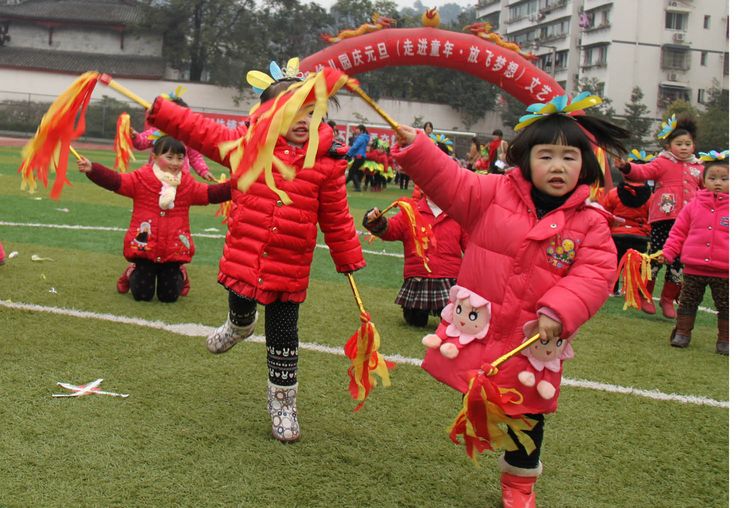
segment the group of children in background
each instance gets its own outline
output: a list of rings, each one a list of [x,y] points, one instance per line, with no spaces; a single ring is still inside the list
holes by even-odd
[[[199,183],[190,175],[190,166],[206,180],[215,181],[200,154],[229,167],[228,156],[220,153],[219,144],[243,137],[249,126],[228,129],[174,101],[158,97],[146,116],[148,123],[166,134],[154,141],[153,131],[133,135],[138,149],[154,143],[149,161],[133,173],[120,174],[82,158],[78,167],[95,184],[133,199],[133,211],[122,249],[130,264],[117,285],[120,292],[130,291],[136,300],[177,301],[188,280],[184,267],[196,252],[190,230],[189,207],[232,200],[218,280],[228,291],[228,312],[225,322],[207,337],[206,346],[211,353],[222,354],[253,333],[259,318],[258,305],[264,306],[267,368],[267,405],[273,438],[285,443],[301,438],[297,410],[298,387],[299,307],[306,297],[319,224],[338,273],[351,273],[366,266],[347,200],[346,185],[351,180],[355,191],[385,186],[380,178],[367,179],[368,160],[392,167],[391,158],[415,184],[415,210],[431,228],[436,243],[428,249],[430,271],[416,254],[404,212],[387,219],[376,207],[363,216],[363,226],[382,240],[404,242],[404,281],[396,300],[408,325],[423,327],[448,304],[452,288],[458,286],[487,302],[487,332],[480,340],[456,341],[457,356],[448,357],[428,348],[423,367],[439,381],[465,393],[468,374],[520,344],[524,338],[538,332],[540,347],[548,348],[558,360],[555,370],[547,363],[519,357],[520,371],[507,385],[527,396],[525,405],[504,408],[510,416],[531,422],[523,442],[534,442],[532,447],[521,446],[522,435],[509,431],[518,449],[505,451],[500,460],[504,507],[535,506],[534,483],[543,470],[540,459],[545,416],[556,409],[562,371],[560,360],[572,356],[571,342],[579,328],[617,291],[617,262],[628,248],[661,254],[654,262],[651,291],[662,263],[668,267],[660,304],[665,317],[675,317],[674,302],[680,300],[670,344],[686,348],[705,287],[710,286],[719,312],[717,352],[728,355],[728,156],[714,158],[704,166],[694,157],[695,124],[682,118],[665,135],[665,150],[650,162],[615,160],[625,179],[601,199],[603,209],[590,203],[591,186],[605,183],[589,135],[604,149],[624,154],[629,132],[599,118],[555,113],[540,116],[508,144],[497,130],[484,158],[480,144],[473,141],[465,170],[429,132],[399,125],[396,146],[372,145],[365,125],[358,126],[347,152],[336,148],[335,130],[323,122],[318,128],[319,144],[313,167],[302,170],[310,134],[312,111],[305,108],[276,142],[273,155],[298,171],[295,179],[287,180],[274,173],[275,185],[292,199],[288,205],[261,177],[242,193],[235,178],[220,184]],[[261,94],[261,104],[297,85],[299,77],[276,79]],[[477,320],[477,310],[469,297],[454,308],[468,320]],[[557,374],[546,378],[551,390],[542,390],[534,376],[545,376],[545,368]],[[485,168],[482,163],[499,160],[513,169]],[[642,181],[654,181],[654,195]],[[655,313],[655,307],[644,305],[644,312]]]

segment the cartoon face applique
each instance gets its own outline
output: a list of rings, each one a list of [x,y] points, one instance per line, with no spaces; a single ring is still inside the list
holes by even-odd
[[[676,204],[675,196],[671,193],[665,193],[661,195],[659,203],[659,208],[663,213],[668,214],[672,213],[674,211]]]
[[[443,337],[436,334],[430,334],[424,337],[422,343],[429,348],[439,349],[441,354],[447,358],[452,359],[458,356],[460,349],[474,341],[484,339],[490,329],[491,309],[491,302],[477,294],[458,285],[451,287],[449,297],[450,303],[442,310],[441,317],[447,324]]]
[[[559,235],[556,235],[551,241],[546,249],[547,259],[550,264],[556,268],[561,269],[567,268],[571,266],[575,260],[576,254],[576,245],[581,241],[568,238],[563,238]]]
[[[131,240],[130,245],[131,248],[138,251],[146,251],[151,250],[148,244],[149,239],[151,235],[151,225],[150,221],[145,221],[140,224],[138,232],[135,237]]]

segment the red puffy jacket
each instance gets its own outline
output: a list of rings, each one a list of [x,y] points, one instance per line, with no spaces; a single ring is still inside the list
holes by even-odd
[[[173,262],[186,263],[190,262],[195,252],[195,248],[190,230],[189,207],[193,205],[207,205],[213,200],[209,200],[209,185],[195,181],[190,174],[183,173],[181,183],[177,188],[173,209],[162,210],[159,205],[159,198],[162,184],[153,173],[152,163],[148,163],[132,173],[117,174],[99,164],[94,164],[92,172],[87,175],[94,182],[112,190],[118,194],[132,198],[133,208],[130,224],[124,238],[123,253],[128,262],[143,259],[159,263]],[[108,178],[103,172],[115,173]],[[106,180],[110,180],[111,185],[102,184]],[[228,190],[224,199],[228,199]]]
[[[645,196],[649,189],[644,185],[626,185],[620,184],[618,187],[611,189],[600,201],[603,207],[617,217],[625,221],[622,223],[616,223],[611,227],[612,235],[630,235],[644,237],[648,237],[652,228],[648,222],[649,207],[653,196]],[[633,194],[633,200],[640,198],[639,202],[645,199],[640,206],[629,206],[621,200],[620,193],[626,193]],[[636,196],[635,193],[640,193],[645,194],[642,196]]]
[[[427,252],[428,262],[431,272],[427,272],[421,258],[417,255],[414,241],[411,235],[411,227],[405,214],[401,211],[388,221],[386,230],[378,236],[386,241],[402,241],[404,248],[404,279],[413,277],[434,278],[457,278],[468,237],[457,222],[442,211],[436,218],[429,207],[426,198],[423,197],[417,201],[416,210],[421,216],[424,222],[431,225],[436,245],[429,247]]]
[[[306,147],[300,148],[288,144],[283,137],[279,137],[273,154],[284,162],[295,167],[297,174],[294,180],[287,181],[274,169],[273,175],[276,186],[288,194],[294,203],[285,206],[260,177],[246,192],[238,191],[234,175],[232,179],[232,202],[223,254],[220,262],[218,282],[236,293],[264,304],[280,301],[304,302],[309,282],[310,268],[316,243],[318,221],[337,271],[343,273],[358,270],[366,265],[360,244],[348,206],[345,184],[346,161],[328,156],[333,140],[332,128],[322,122],[319,129],[320,142],[315,166],[302,170]],[[225,166],[229,166],[228,161],[219,154],[218,146],[221,142],[236,139],[246,133],[246,126],[241,125],[236,129],[229,129],[199,114],[165,100],[156,99],[148,118],[149,123]]]
[[[404,169],[436,204],[459,223],[470,237],[456,283],[488,299],[492,305],[490,330],[485,338],[468,343],[455,359],[447,359],[434,349],[427,351],[422,367],[439,380],[461,391],[467,391],[469,375],[519,345],[524,338],[523,326],[525,322],[537,319],[537,311],[547,307],[560,318],[562,326],[561,338],[568,338],[596,313],[606,300],[616,276],[616,252],[606,219],[600,211],[588,205],[589,186],[579,185],[563,205],[538,220],[531,196],[531,185],[516,168],[503,175],[480,175],[464,169],[420,133],[409,147],[394,150],[394,156]],[[542,413],[556,410],[556,398],[531,409]]]

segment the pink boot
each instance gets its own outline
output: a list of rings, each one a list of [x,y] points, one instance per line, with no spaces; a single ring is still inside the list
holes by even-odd
[[[2,243],[0,243],[0,265],[1,265],[5,264],[6,260],[6,256]]]
[[[652,299],[652,301],[648,301],[644,298],[642,302],[641,309],[644,313],[651,314],[656,314],[656,309]],[[647,284],[647,288],[652,297],[655,285],[655,280],[651,279]]]
[[[127,294],[130,288],[130,284],[129,279],[131,275],[135,268],[135,263],[130,263],[122,274],[118,279],[116,285],[118,293],[123,294]]]
[[[535,469],[526,469],[515,467],[507,463],[503,456],[499,460],[501,472],[500,478],[502,490],[502,499],[504,508],[536,508],[536,500],[535,493],[533,489],[535,483],[542,470],[542,466],[541,461]]]
[[[664,317],[671,319],[676,318],[676,313],[674,305],[678,298],[681,291],[681,287],[682,286],[668,280],[664,284],[660,298],[660,304]]]

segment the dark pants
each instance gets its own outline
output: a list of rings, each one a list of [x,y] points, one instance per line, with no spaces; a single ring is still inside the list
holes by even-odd
[[[400,185],[400,189],[408,189],[410,180],[410,176],[405,173],[401,172],[400,175],[401,176],[399,184]]]
[[[403,308],[403,316],[405,320],[409,325],[417,327],[424,327],[427,325],[429,316],[429,310],[408,308]]]
[[[364,158],[355,158],[352,163],[349,169],[345,184],[352,180],[354,186],[354,190],[358,192],[361,191],[361,185],[362,173],[361,166],[364,164],[365,160]]]
[[[277,385],[284,386],[294,385],[297,381],[299,339],[297,326],[299,314],[299,304],[292,302],[274,302],[265,306],[265,324],[268,376],[269,381]],[[228,295],[230,321],[237,326],[246,326],[253,322],[257,306],[257,301],[244,298],[229,290]]]
[[[675,221],[673,220],[665,220],[655,222],[651,224],[652,228],[650,240],[650,245],[648,253],[652,254],[662,249],[668,239],[669,233]],[[682,265],[678,257],[671,264],[667,266],[665,277],[665,281],[670,281],[676,284],[681,284],[682,280]],[[656,281],[662,265],[652,260],[652,280]]]
[[[684,274],[684,280],[677,313],[681,315],[696,316],[699,305],[702,302],[706,286],[710,287],[713,299],[718,312],[718,319],[729,320],[729,279],[714,277],[701,276]]]
[[[159,301],[167,303],[175,302],[179,297],[184,284],[184,279],[180,269],[181,263],[174,262],[166,263],[156,263],[146,260],[136,260],[134,269],[129,280],[131,293],[136,301],[152,301],[155,291]]]
[[[534,469],[539,465],[540,456],[544,430],[544,414],[526,414],[524,417],[538,422],[533,429],[525,433],[532,439],[535,445],[535,449],[531,454],[527,454],[524,448],[516,436],[513,430],[509,428],[509,434],[518,447],[517,451],[505,451],[504,458],[507,463],[517,468]]]
[[[644,254],[647,251],[649,238],[645,237],[632,235],[613,235],[613,239],[617,250],[617,257],[618,267],[622,258],[628,249],[633,249]],[[615,282],[613,289],[613,292],[617,292],[619,288],[619,278]]]

